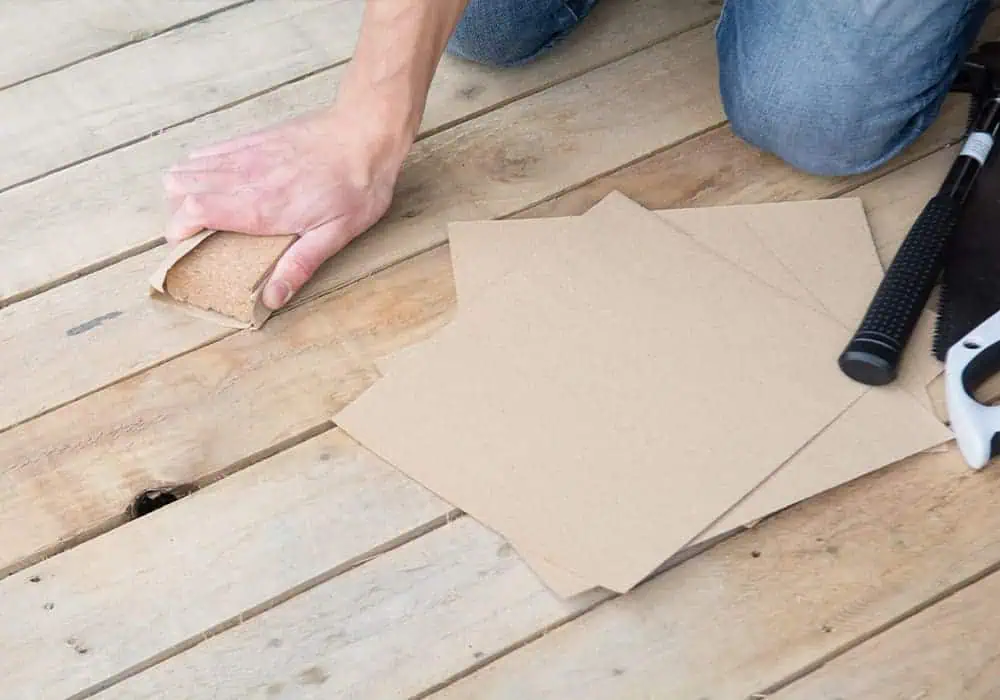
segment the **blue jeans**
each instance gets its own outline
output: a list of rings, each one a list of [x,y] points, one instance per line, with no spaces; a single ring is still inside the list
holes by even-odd
[[[891,159],[923,133],[937,117],[950,84],[990,10],[990,0],[725,0],[716,29],[720,96],[732,129],[738,137],[806,172],[821,175],[845,175],[871,171]],[[521,65],[545,53],[582,22],[598,0],[471,0],[447,48],[452,55],[494,66]]]

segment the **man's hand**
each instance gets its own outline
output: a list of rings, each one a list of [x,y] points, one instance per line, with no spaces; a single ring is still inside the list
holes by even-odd
[[[196,151],[165,174],[164,184],[173,212],[164,236],[172,243],[206,229],[220,229],[258,235],[299,235],[277,265],[263,293],[263,303],[273,310],[282,307],[312,276],[320,265],[383,217],[390,204],[400,168],[418,131],[434,71],[468,0],[367,0],[358,44],[332,106],[255,134]]]
[[[174,212],[164,236],[172,243],[206,229],[220,229],[259,235],[296,234],[300,236],[279,261],[263,294],[263,303],[273,310],[282,307],[312,276],[319,266],[381,218],[390,204],[396,179],[405,153],[405,144],[373,129],[361,104],[349,111],[338,106],[301,117],[265,131],[193,152],[187,160],[175,166],[164,176],[164,185]]]

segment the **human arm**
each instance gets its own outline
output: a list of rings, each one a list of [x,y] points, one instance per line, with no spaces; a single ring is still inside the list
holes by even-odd
[[[263,302],[272,309],[281,308],[312,276],[320,265],[383,217],[390,204],[398,174],[419,130],[432,77],[468,0],[367,0],[357,46],[331,105],[257,133],[196,150],[166,173],[164,183],[173,211],[164,236],[173,243],[205,229],[230,230],[259,235],[298,234],[298,238],[279,261],[264,292]]]

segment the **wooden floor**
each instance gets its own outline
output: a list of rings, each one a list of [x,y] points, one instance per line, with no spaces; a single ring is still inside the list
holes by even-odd
[[[882,252],[888,257],[950,164],[965,118],[959,99],[915,146],[876,174],[832,179],[805,176],[737,141],[727,127],[716,89],[713,31],[718,1],[605,0],[569,43],[523,70],[490,71],[446,59],[434,83],[424,123],[390,216],[323,269],[294,304],[257,333],[230,331],[149,302],[147,277],[163,255],[160,172],[192,147],[277,121],[329,99],[352,49],[364,0],[48,0],[5,0],[0,15],[0,695],[3,699],[496,698],[676,699],[993,698],[1000,696],[997,656],[1000,549],[1000,470],[968,471],[953,447],[907,460],[785,511],[656,577],[627,596],[559,600],[498,537],[356,446],[328,418],[373,382],[378,360],[435,332],[455,301],[444,225],[454,219],[579,214],[613,189],[655,208],[841,196],[861,196]]]

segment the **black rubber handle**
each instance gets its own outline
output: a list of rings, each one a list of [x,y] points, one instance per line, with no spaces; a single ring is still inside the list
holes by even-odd
[[[839,358],[839,366],[848,377],[868,385],[885,385],[896,379],[899,360],[940,273],[945,246],[958,223],[959,203],[950,196],[939,194],[929,201],[909,231],[880,284],[857,331]]]

